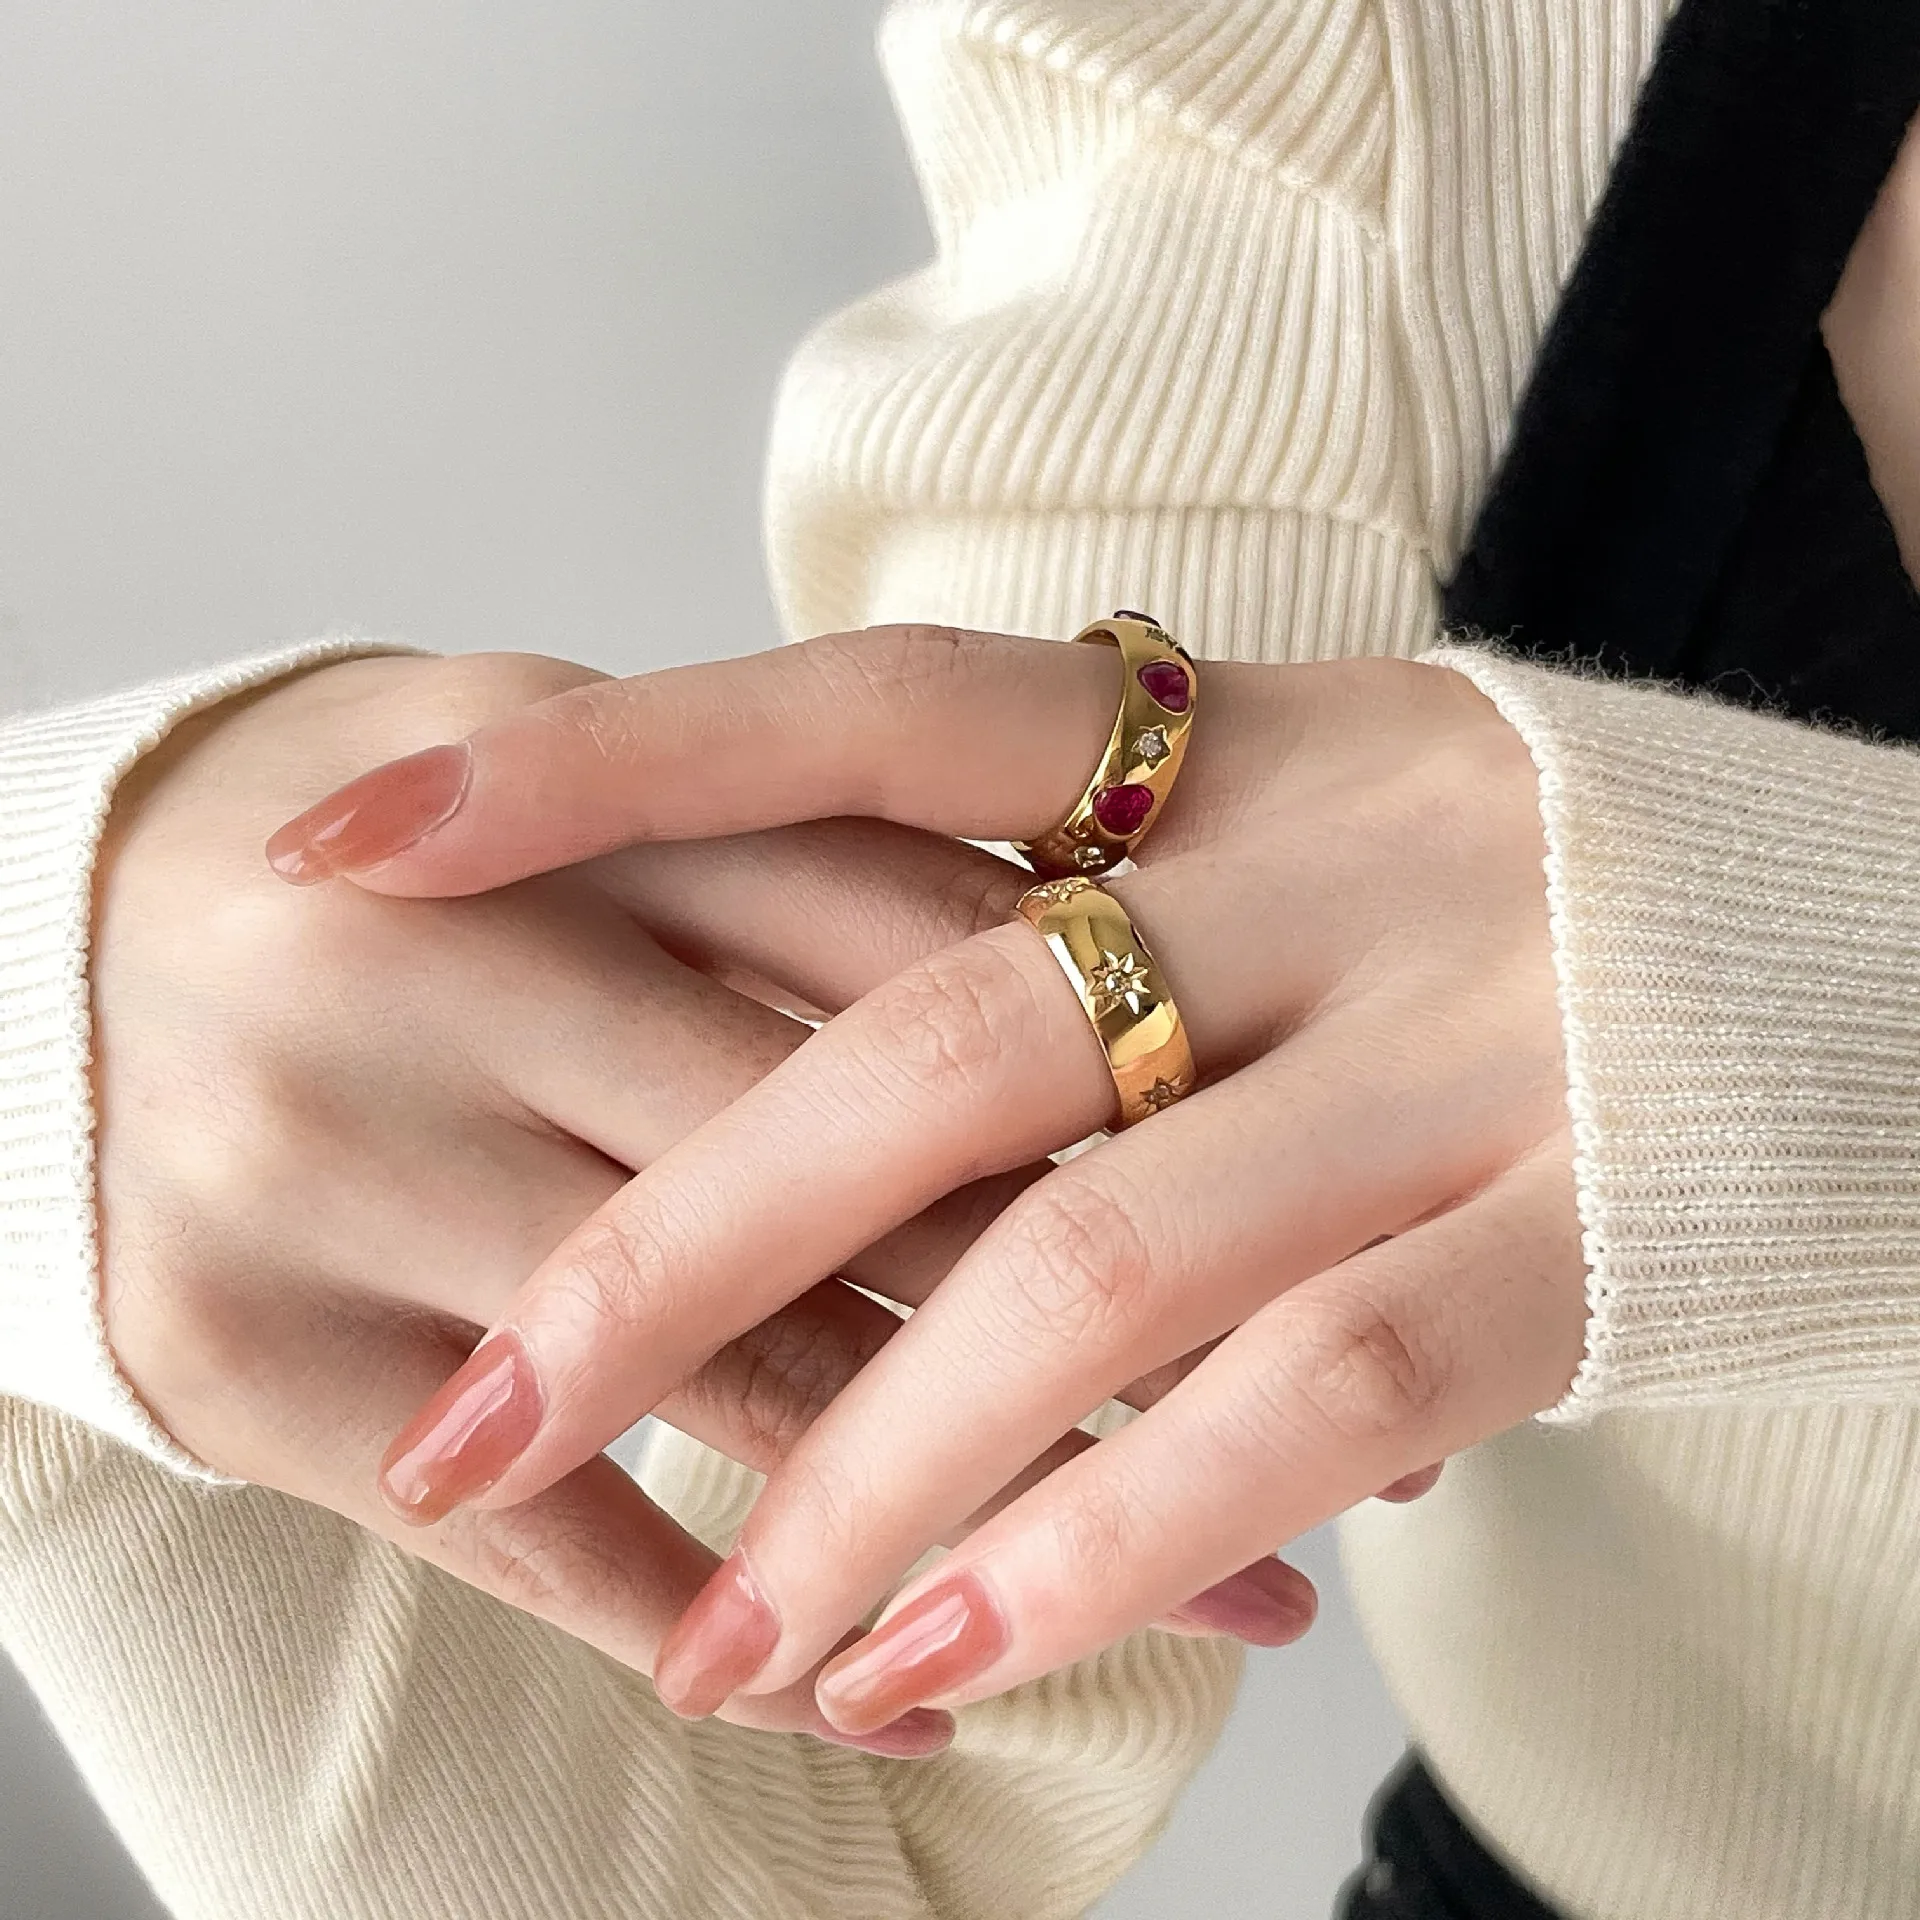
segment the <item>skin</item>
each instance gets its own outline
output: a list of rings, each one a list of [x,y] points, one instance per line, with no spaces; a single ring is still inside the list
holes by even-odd
[[[781,938],[801,923],[815,944],[808,1005],[835,1005],[959,934],[961,905],[924,837],[847,827],[612,859],[449,902],[383,900],[354,888],[288,888],[260,860],[261,841],[290,811],[368,764],[453,738],[601,676],[536,656],[487,655],[442,661],[371,659],[316,670],[184,724],[123,783],[101,856],[93,969],[103,1302],[116,1359],[163,1426],[213,1467],[318,1503],[643,1671],[717,1564],[606,1461],[587,1457],[512,1509],[462,1509],[425,1528],[403,1522],[375,1491],[381,1451],[411,1409],[456,1370],[526,1278],[585,1216],[793,1053],[811,1029],[764,1002],[772,989],[711,951],[689,902],[711,902]],[[825,1278],[719,1347],[657,1402],[662,1417],[761,1472],[769,1471],[899,1327],[897,1315],[836,1278]],[[925,1300],[967,1245],[1041,1170],[1027,1166],[956,1192],[840,1265],[837,1273],[905,1306]],[[741,1724],[834,1737],[803,1682],[726,1708]],[[1077,1435],[1038,1450],[952,1539],[1088,1443]],[[1293,1634],[1312,1619],[1313,1588],[1290,1569]],[[1178,1367],[1126,1390],[1143,1407],[1179,1373]],[[943,1716],[914,1735],[923,1752],[947,1738]]]
[[[765,823],[863,811],[946,833],[1028,835],[1064,811],[1066,787],[1016,786],[1003,819],[959,815],[924,779],[957,708],[945,664],[910,682],[907,707],[862,705],[897,638],[844,642],[828,688],[855,725],[771,742],[753,685],[715,683],[760,730],[692,701],[689,738],[741,756],[698,759],[677,813],[622,803],[659,689],[569,697],[506,726],[546,787],[494,786],[493,843],[462,837],[485,809],[360,881],[365,892],[466,895],[576,860],[597,895],[508,890],[502,915],[403,921],[269,905],[251,844],[329,781],[587,679],[553,662],[463,663],[415,683],[396,666],[340,667],[184,730],[123,793],[105,871],[98,967],[107,1292],[115,1348],[155,1411],[208,1460],[324,1503],[644,1668],[712,1565],[591,1457],[645,1402],[776,1476],[747,1534],[753,1574],[781,1617],[774,1652],[722,1711],[756,1726],[818,1726],[807,1697],[821,1652],[950,1513],[1118,1371],[1179,1347],[1128,1395],[1155,1412],[1095,1451],[1055,1442],[948,1534],[1001,1613],[1005,1651],[937,1699],[973,1700],[1089,1649],[1201,1581],[1377,1487],[1417,1495],[1441,1456],[1555,1399],[1578,1351],[1578,1255],[1551,1027],[1529,777],[1463,681],[1419,691],[1368,663],[1290,670],[1259,694],[1208,682],[1206,741],[1127,893],[1173,975],[1215,1084],[1155,1127],[1168,1161],[1125,1138],[1033,1186],[1031,1170],[976,1189],[963,1223],[920,1233],[895,1296],[927,1302],[945,1261],[966,1252],[908,1342],[787,1264],[756,1283],[737,1264],[755,1222],[674,1215],[717,1293],[660,1286],[646,1229],[713,1145],[768,1155],[782,1125],[849,1124],[848,1075],[898,1103],[865,1216],[873,1229],[948,1181],[1096,1125],[1104,1090],[1074,1004],[1012,933],[990,932],[1008,882],[946,844],[847,821],[769,830]],[[1911,573],[1920,571],[1920,142],[1910,135],[1824,319],[1826,343]],[[534,1448],[487,1495],[424,1532],[402,1526],[371,1492],[380,1445],[489,1322],[526,1332],[543,1375],[547,1418]],[[692,1134],[624,1189],[639,1153],[604,1135],[623,1098],[581,1063],[565,1124],[474,1042],[470,1012],[514,981],[529,1034],[624,1017],[661,1074],[653,1144]],[[904,1077],[871,1049],[975,1006],[1046,1060],[964,1138],[939,1109],[941,1040]],[[635,921],[704,976],[750,990],[675,1025],[626,976]],[[1058,776],[1092,709],[1086,687],[1049,686],[1013,714],[1048,722],[1029,759]],[[635,1392],[584,1345],[652,1325],[667,1302],[674,1343]],[[760,1086],[801,1036],[763,1023],[765,999],[860,1016]],[[623,1257],[582,1270],[577,1236],[518,1288],[574,1218],[598,1205]],[[610,940],[621,962],[569,1000],[553,983]],[[211,860],[238,902],[210,928],[196,905]],[[397,987],[424,956],[455,996],[410,1003]],[[696,1072],[679,1052],[688,1027],[737,1034]],[[1232,937],[1202,941],[1233,857]],[[1273,727],[1264,779],[1234,714]],[[382,1103],[399,1096],[411,1124],[380,1134]],[[519,1169],[510,1205],[488,1173],[505,1158]],[[1063,1352],[1054,1310],[1092,1338]],[[1242,850],[1269,859],[1254,890]]]
[[[1130,1136],[1057,1171],[1015,1202],[771,1479],[736,1556],[665,1650],[685,1693],[789,1684],[1013,1458],[1133,1370],[1210,1339],[1219,1343],[1148,1417],[1037,1485],[891,1602],[872,1640],[827,1667],[817,1697],[848,1728],[917,1700],[963,1705],[1094,1649],[1253,1548],[1341,1511],[1355,1477],[1377,1480],[1489,1435],[1560,1396],[1577,1356],[1584,1306],[1543,917],[1530,774],[1490,710],[1464,721],[1462,686],[1395,684],[1398,662],[1332,668],[1211,671],[1208,773],[1184,783],[1126,900],[1148,913],[1212,1085],[1186,1110],[1157,1118],[1153,1154]],[[510,1505],[609,1432],[635,1388],[595,1352],[639,1363],[642,1398],[791,1288],[858,1222],[868,1232],[957,1179],[1074,1138],[1101,1118],[1109,1097],[1084,1031],[1030,937],[1007,926],[890,982],[570,1239],[497,1325],[528,1352],[542,1403],[538,1431],[482,1501]],[[877,634],[826,642],[786,722],[763,704],[786,667],[676,695],[657,686],[598,689],[484,745],[479,803],[366,881],[406,893],[486,885],[489,859],[465,829],[508,796],[520,757],[559,793],[569,858],[633,835],[665,837],[858,811],[971,837],[1031,837],[1066,810],[1066,742],[1098,743],[1089,668],[1015,658],[977,636]],[[1916,123],[1850,257],[1822,331],[1910,574],[1920,573],[1920,123]],[[751,1205],[714,1208],[718,1164],[795,1168],[809,1231],[776,1246]],[[621,784],[689,734],[721,748],[693,806],[718,810],[703,826]],[[941,743],[997,732],[1013,758],[961,795],[945,783]],[[807,968],[739,924],[708,931],[778,978]],[[1307,867],[1287,863],[1326,799],[1342,791],[1353,810]],[[506,803],[495,878],[543,864]],[[759,1610],[751,1661],[725,1657],[743,1592]],[[946,1643],[924,1658],[929,1620]]]
[[[1893,524],[1908,573],[1920,583],[1920,121],[1908,131],[1900,153],[1857,240],[1823,323],[1823,333],[1834,367],[1837,384],[1860,437],[1875,487]]]
[[[1205,1085],[1186,1102],[1052,1170],[1012,1201],[772,1474],[741,1547],[778,1632],[735,1698],[798,1685],[927,1548],[1124,1382],[1172,1368],[1176,1382],[1141,1420],[1033,1485],[891,1603],[888,1618],[963,1567],[986,1593],[1001,1645],[991,1661],[932,1695],[943,1706],[976,1700],[1096,1650],[1367,1495],[1558,1400],[1580,1358],[1586,1306],[1534,773],[1521,740],[1470,682],[1444,668],[1382,658],[1281,667],[1202,665],[1197,746],[1135,872],[1108,884],[1147,934],[1178,995]],[[982,929],[881,979],[729,1108],[671,1148],[562,1244],[491,1325],[527,1354],[542,1413],[520,1457],[472,1504],[509,1510],[594,1454],[712,1353],[947,1191],[1027,1165],[1110,1122],[1114,1090],[1077,999],[1038,934],[1006,916],[1026,879],[990,854],[953,846],[942,885]],[[409,848],[355,875],[385,895],[467,894],[609,849],[863,814],[911,831],[984,839],[1028,837],[1065,813],[1111,722],[1112,651],[933,629],[873,629],[738,661],[586,687],[473,734],[464,802]],[[804,915],[782,928],[688,887],[674,905],[686,938],[818,1004],[845,1004],[849,990]],[[701,1703],[711,1648],[676,1666],[669,1704]],[[850,1730],[872,1718],[833,1687],[823,1676],[821,1706]],[[952,740],[970,741],[968,778],[952,779]]]
[[[456,662],[364,661],[316,672],[180,729],[123,790],[103,856],[95,969],[104,1294],[109,1334],[123,1369],[165,1427],[214,1467],[329,1506],[406,1549],[643,1669],[715,1558],[665,1519],[609,1461],[592,1461],[510,1515],[461,1514],[425,1531],[404,1525],[374,1494],[374,1468],[393,1425],[467,1353],[531,1264],[640,1165],[735,1096],[797,1045],[808,1030],[676,962],[643,933],[607,882],[572,875],[445,907],[293,893],[260,866],[258,841],[290,800],[376,754],[418,744],[593,675],[549,660],[485,655]],[[663,1410],[704,1439],[764,1468],[898,1323],[885,1310],[835,1282],[717,1356]],[[926,1288],[1002,1196],[974,1194],[863,1261],[870,1284],[910,1296]],[[739,1707],[743,1724],[824,1731],[804,1688]]]

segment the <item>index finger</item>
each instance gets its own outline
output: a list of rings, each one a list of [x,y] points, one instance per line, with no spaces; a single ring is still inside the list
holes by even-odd
[[[1117,655],[1110,649],[925,626],[894,626],[825,636],[765,653],[584,685],[360,777],[276,832],[267,856],[282,877],[304,885],[344,874],[372,890],[415,897],[471,894],[646,840],[704,838],[847,814],[866,815],[970,839],[1022,839],[1043,831],[1069,812],[1114,723]]]

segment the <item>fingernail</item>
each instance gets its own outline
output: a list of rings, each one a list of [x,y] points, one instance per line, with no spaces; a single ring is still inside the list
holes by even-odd
[[[869,1734],[854,1736],[829,1728],[822,1736],[833,1743],[891,1758],[912,1759],[929,1757],[948,1748],[957,1730],[952,1714],[932,1709],[917,1708]]]
[[[655,1688],[664,1704],[680,1716],[691,1719],[709,1716],[756,1674],[771,1656],[779,1637],[779,1621],[758,1586],[743,1554],[737,1548],[701,1588],[663,1644],[655,1666]]]
[[[815,1688],[820,1709],[844,1732],[862,1736],[888,1724],[922,1701],[968,1683],[1000,1658],[1010,1642],[1006,1621],[983,1582],[969,1570],[938,1583],[887,1620],[851,1650],[826,1666]]]
[[[465,742],[429,748],[379,767],[342,787],[275,832],[265,847],[268,863],[281,877],[300,885],[314,884],[344,872],[362,870],[401,854],[452,817],[464,802],[471,778],[472,754]]]
[[[1317,1608],[1313,1591],[1296,1572],[1276,1558],[1268,1558],[1240,1571],[1172,1610],[1172,1618],[1257,1645],[1280,1646],[1297,1639],[1311,1624]]]
[[[430,1525],[495,1484],[524,1452],[540,1427],[542,1407],[538,1384],[520,1336],[509,1330],[486,1340],[401,1431],[380,1465],[379,1487],[390,1507],[403,1519],[418,1525]]]

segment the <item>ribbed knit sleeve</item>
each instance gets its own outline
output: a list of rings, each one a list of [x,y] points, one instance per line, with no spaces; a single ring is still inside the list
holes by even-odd
[[[1242,1658],[1236,1645],[1146,1632],[1071,1670],[964,1713],[956,1746],[929,1762],[887,1762],[808,1738],[676,1720],[643,1677],[320,1508],[261,1487],[198,1486],[49,1409],[0,1400],[0,1638],[22,1669],[114,1826],[176,1920],[957,1920],[1066,1920],[1083,1912],[1146,1845],[1223,1720]],[[711,1538],[738,1524],[750,1477],[684,1442],[648,1475],[650,1487]]]
[[[1531,663],[1487,646],[1445,645],[1420,656],[1468,675],[1526,740],[1539,772],[1548,894],[1565,1038],[1591,1306],[1585,1359],[1566,1399],[1542,1418],[1575,1425],[1603,1408],[1905,1400],[1920,1398],[1920,752],[1760,712],[1709,695]]]
[[[119,1374],[106,1344],[98,1297],[90,1046],[92,1024],[87,969],[95,856],[117,784],[131,766],[185,716],[300,668],[358,655],[409,650],[353,637],[331,637],[114,695],[91,704],[0,722],[0,1391],[69,1412],[178,1472],[218,1480],[162,1432]]]
[[[94,856],[119,778],[186,715],[299,668],[395,647],[334,638],[0,727],[0,1500],[0,1641],[18,1664],[132,1856],[178,1920],[410,1920],[471,1914],[504,1920],[1071,1920],[1101,1894],[1149,1842],[1225,1719],[1244,1657],[1235,1643],[1144,1632],[1076,1667],[965,1712],[954,1748],[930,1762],[891,1763],[813,1740],[675,1719],[641,1676],[316,1506],[210,1473],[161,1432],[115,1369],[99,1315],[95,1253],[87,956]],[[692,1441],[665,1434],[645,1472],[653,1497],[719,1548],[738,1530],[757,1478]]]

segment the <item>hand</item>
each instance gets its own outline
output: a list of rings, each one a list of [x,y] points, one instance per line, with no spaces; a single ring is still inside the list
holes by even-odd
[[[1207,666],[1194,751],[1137,872],[1110,883],[1154,945],[1182,1006],[1206,1084],[1192,1099],[1052,1171],[1000,1214],[911,1321],[813,1426],[763,1492],[735,1559],[682,1621],[659,1681],[680,1706],[793,1685],[941,1533],[1122,1383],[1212,1346],[1143,1418],[1034,1485],[894,1601],[877,1633],[826,1670],[818,1698],[842,1728],[875,1726],[914,1701],[964,1704],[1070,1661],[1162,1613],[1255,1555],[1561,1397],[1580,1356],[1586,1304],[1534,773],[1522,743],[1470,682],[1440,667],[1369,659],[1298,667]],[[470,1475],[429,1429],[472,1383],[457,1377],[396,1449],[402,1474],[439,1473],[491,1510],[527,1499],[590,1454],[730,1338],[940,1194],[1088,1135],[1113,1116],[1113,1086],[1077,1001],[1041,940],[1004,916],[1024,881],[990,856],[949,848],[939,888],[980,931],[873,988],[715,1121],[674,1147],[553,1255],[496,1321],[483,1355],[514,1374],[526,1406],[515,1457]],[[855,812],[971,839],[1028,838],[1065,814],[1112,718],[1112,653],[999,638],[883,629],[719,666],[584,689],[481,732],[442,764],[443,792],[408,811],[408,769],[370,777],[275,840],[280,865],[308,878],[342,870],[388,894],[462,892],[620,845]],[[754,973],[812,994],[824,968],[810,942],[684,882],[685,848],[649,847],[656,923]],[[913,885],[926,845],[900,839],[894,885]]]
[[[562,875],[470,902],[397,904],[345,889],[301,895],[275,881],[258,859],[260,836],[291,804],[371,759],[449,735],[594,676],[559,663],[503,655],[455,661],[372,660],[328,667],[188,722],[122,786],[103,856],[95,969],[105,1304],[121,1366],[163,1425],[212,1466],[327,1506],[640,1669],[716,1564],[609,1461],[593,1458],[513,1513],[464,1513],[431,1530],[404,1524],[375,1497],[375,1464],[392,1427],[461,1361],[529,1269],[643,1166],[793,1051],[809,1029],[669,958],[593,876]],[[774,1466],[819,1409],[900,1324],[888,1310],[838,1282],[813,1289],[720,1350],[660,1408],[674,1422],[762,1471]],[[846,1266],[878,1292],[917,1299],[1029,1174],[957,1197]],[[732,1709],[743,1723],[831,1734],[804,1685]],[[919,1754],[945,1744],[951,1722],[937,1714],[904,1721],[870,1746]]]

